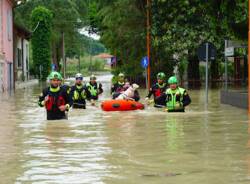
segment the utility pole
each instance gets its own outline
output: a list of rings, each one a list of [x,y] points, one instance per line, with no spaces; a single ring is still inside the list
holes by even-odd
[[[250,115],[250,0],[249,1],[248,0],[249,4],[248,12],[249,10],[248,14],[249,18],[248,16],[248,112]]]
[[[80,62],[81,52],[80,50],[78,61],[78,73],[82,73],[80,71]]]
[[[205,109],[207,112],[208,108],[207,110],[208,106],[208,69],[209,55],[209,46],[207,42],[206,44],[206,69],[205,73],[206,77],[205,82]]]
[[[150,62],[151,64],[150,55],[150,31],[151,29],[150,24],[150,20],[151,4],[151,0],[147,0],[147,53],[148,63],[147,74],[148,78],[147,76],[148,84],[148,88],[149,90],[151,86],[150,81],[151,81],[150,78]]]
[[[64,36],[64,32],[62,32],[62,53],[63,67],[63,76],[64,80],[66,76],[66,65],[65,50],[65,43]]]
[[[225,61],[225,89],[227,92],[228,88],[228,60],[227,62],[228,59],[226,55],[224,53],[225,57],[224,55]],[[228,46],[228,40],[225,40],[225,51]]]
[[[89,61],[90,59],[89,67],[91,75],[92,73],[92,44],[91,46],[92,42],[92,39],[90,35],[91,35],[90,31],[90,27],[89,29]]]

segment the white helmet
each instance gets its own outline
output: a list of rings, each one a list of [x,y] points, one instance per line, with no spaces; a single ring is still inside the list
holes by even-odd
[[[96,80],[96,77],[93,73],[90,77],[90,80]]]
[[[83,77],[81,73],[77,73],[75,76],[75,78],[83,78]]]
[[[122,73],[118,73],[120,74],[117,76],[121,77],[125,77],[126,76]]]

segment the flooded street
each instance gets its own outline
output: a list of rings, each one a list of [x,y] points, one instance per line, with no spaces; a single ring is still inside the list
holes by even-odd
[[[14,183],[60,183],[71,184],[75,183],[120,184],[140,184],[145,183],[160,184],[164,183],[177,184],[183,183],[188,184],[244,184],[250,183],[250,132],[248,116],[246,110],[219,104],[219,90],[209,91],[209,104],[208,111],[204,111],[204,91],[190,89],[189,93],[192,99],[192,104],[187,108],[186,113],[167,113],[160,109],[149,106],[144,110],[124,112],[104,112],[100,108],[88,105],[86,110],[70,110],[69,115],[69,120],[51,121],[46,120],[45,109],[38,107],[37,100],[42,88],[41,86],[36,86],[16,91],[13,95],[2,94],[0,98],[1,125],[0,130],[0,165],[1,183],[5,184]],[[105,90],[99,101],[110,98],[110,76],[106,76],[101,79]],[[140,90],[142,101],[146,94],[146,90]]]

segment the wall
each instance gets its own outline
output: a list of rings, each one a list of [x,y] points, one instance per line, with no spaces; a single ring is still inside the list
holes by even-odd
[[[13,17],[12,6],[11,1],[6,0],[2,0],[1,2],[2,22],[1,33],[2,33],[0,37],[1,37],[1,46],[3,57],[3,83],[2,85],[4,90],[12,89],[13,87],[13,20],[12,15]]]

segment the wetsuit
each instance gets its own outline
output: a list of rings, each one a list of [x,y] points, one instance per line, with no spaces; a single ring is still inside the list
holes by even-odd
[[[156,98],[164,94],[167,88],[167,84],[166,83],[162,83],[162,84],[157,83],[155,84],[151,87],[147,96],[149,99],[153,94],[154,98],[155,107],[160,107],[165,106],[166,103],[165,102],[164,98]]]
[[[66,94],[70,94],[71,88],[71,87],[65,84],[61,85],[61,87],[68,93]]]
[[[38,105],[41,107],[44,107],[45,105],[47,112],[47,120],[52,120],[67,119],[67,117],[65,113],[65,111],[61,111],[59,108],[60,106],[65,105],[66,105],[67,109],[65,110],[67,110],[71,107],[70,98],[66,91],[61,87],[54,88],[50,87],[48,87],[44,89],[42,93],[39,97]],[[45,98],[48,98],[48,101],[44,102]]]

